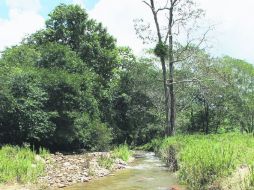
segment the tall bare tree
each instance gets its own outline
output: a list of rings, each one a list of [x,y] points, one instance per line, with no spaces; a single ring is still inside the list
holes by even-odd
[[[147,0],[148,1],[143,1],[150,9],[152,13],[154,22],[154,26],[156,30],[156,46],[154,50],[155,55],[159,58],[162,67],[165,102],[166,126],[165,130],[165,134],[168,136],[174,135],[175,131],[176,119],[176,102],[174,86],[176,84],[179,82],[184,82],[186,81],[174,81],[174,68],[176,63],[183,61],[192,56],[191,51],[194,49],[193,46],[200,46],[205,40],[206,35],[209,30],[201,30],[202,35],[198,30],[200,27],[200,23],[201,19],[204,15],[204,11],[198,8],[194,0]],[[136,32],[141,36],[143,35],[139,33],[145,32],[144,26],[141,31],[136,24]],[[146,26],[147,31],[151,26],[150,24]],[[192,80],[188,79],[186,82],[191,82]],[[145,36],[141,38],[146,39]],[[144,21],[141,19],[142,23]]]

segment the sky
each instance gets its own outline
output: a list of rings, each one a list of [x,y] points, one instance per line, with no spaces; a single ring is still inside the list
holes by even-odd
[[[152,22],[151,14],[149,10],[142,2],[142,0],[0,0],[0,51],[7,47],[18,44],[25,36],[45,27],[44,23],[47,18],[49,13],[53,10],[55,6],[61,3],[72,4],[78,4],[85,8],[91,17],[103,23],[110,33],[117,39],[118,45],[125,46],[130,46],[138,55],[146,46],[137,37],[134,28],[134,19],[143,18],[148,21]],[[215,29],[211,31],[207,41],[213,46],[207,50],[214,56],[219,56],[228,55],[240,59],[242,59],[254,64],[254,24],[253,20],[254,16],[254,0],[229,0],[196,0],[200,6],[206,11],[206,22],[211,23],[215,25]]]

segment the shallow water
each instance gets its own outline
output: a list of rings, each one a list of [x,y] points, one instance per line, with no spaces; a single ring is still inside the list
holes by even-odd
[[[133,163],[126,169],[117,172],[112,176],[103,177],[103,178],[86,183],[80,184],[75,185],[64,189],[66,190],[168,190],[172,186],[177,184],[176,176],[168,171],[161,161],[156,157],[155,157],[154,153],[137,153],[137,157]]]

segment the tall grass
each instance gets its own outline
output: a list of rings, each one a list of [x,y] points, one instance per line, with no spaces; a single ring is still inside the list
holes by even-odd
[[[124,161],[128,161],[129,159],[132,155],[132,153],[127,144],[122,144],[124,145],[121,145],[115,148],[114,149],[112,155],[113,153],[113,157],[119,158],[123,160]]]
[[[105,156],[101,155],[98,159],[98,163],[100,167],[107,168],[105,169],[111,170],[114,163],[114,160],[109,156]]]
[[[1,148],[0,149],[0,183],[13,182],[25,183],[26,182],[35,182],[39,176],[43,174],[44,170],[45,164],[42,158],[45,158],[48,154],[47,150],[41,149],[40,152],[40,156],[36,155],[36,153],[28,148],[24,148],[9,146],[5,146]]]
[[[210,135],[206,136],[202,135],[184,136],[179,136],[163,139],[165,140],[155,140],[151,143],[154,148],[165,161],[168,156],[168,149],[174,147],[177,153],[176,158],[178,160],[179,170],[179,177],[180,181],[188,185],[189,189],[202,190],[207,189],[219,180],[229,176],[234,172],[242,165],[247,165],[252,169],[254,165],[254,136],[238,134],[225,134],[221,135]],[[252,180],[254,182],[254,175],[250,175],[253,179],[249,178],[248,180]]]

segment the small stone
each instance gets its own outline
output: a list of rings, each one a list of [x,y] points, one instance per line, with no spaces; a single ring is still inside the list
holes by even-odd
[[[68,182],[72,182],[73,180],[70,178],[67,179]]]
[[[66,167],[71,166],[71,163],[70,162],[66,162],[62,164],[64,165],[62,166]]]
[[[83,172],[82,175],[87,177],[88,175],[88,173],[87,172]]]
[[[66,187],[66,185],[61,183],[59,185],[58,183],[58,188],[62,188]]]
[[[89,180],[89,179],[85,177],[81,177],[80,180],[80,182],[88,182]]]
[[[51,181],[48,183],[52,186],[54,183],[55,182]]]
[[[64,175],[61,173],[59,173],[55,176],[58,177],[62,177]]]

